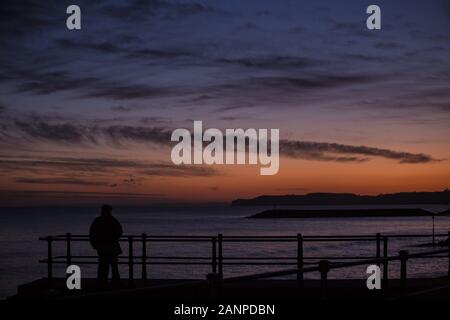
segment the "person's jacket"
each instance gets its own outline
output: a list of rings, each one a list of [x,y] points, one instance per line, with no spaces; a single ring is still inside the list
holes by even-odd
[[[92,224],[90,228],[90,242],[94,249],[96,249],[99,254],[104,254],[117,255],[122,253],[122,251],[119,243],[119,239],[122,235],[122,226],[114,217],[110,216],[100,216],[95,219]]]

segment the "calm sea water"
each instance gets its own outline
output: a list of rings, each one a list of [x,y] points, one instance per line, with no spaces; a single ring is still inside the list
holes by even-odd
[[[414,218],[345,218],[277,219],[245,219],[244,217],[264,210],[264,208],[236,208],[228,206],[212,206],[206,207],[172,208],[116,208],[114,215],[123,223],[125,234],[140,234],[144,232],[150,235],[213,235],[219,233],[226,235],[295,235],[299,233],[306,235],[325,235],[374,234],[378,232],[385,234],[398,234],[431,233],[432,219],[427,217]],[[46,276],[46,266],[37,262],[46,256],[46,243],[38,240],[39,236],[62,234],[69,232],[76,234],[87,234],[91,222],[98,214],[98,208],[0,208],[0,299],[15,294],[18,285]],[[294,243],[225,243],[224,248],[224,256],[251,256],[255,257],[270,256],[284,256],[295,257],[296,251]],[[361,242],[341,243],[310,243],[305,243],[305,256],[336,255],[340,256],[351,255],[361,256],[374,255],[375,251],[374,243]],[[211,270],[206,266],[149,266],[148,271],[149,277],[160,278],[203,278]],[[186,244],[174,244],[152,243],[148,249],[150,255],[185,255],[208,256],[211,250],[209,244],[194,243]],[[447,262],[444,258],[438,262],[424,259],[410,263],[408,273],[416,276],[443,275],[446,271]],[[226,276],[272,270],[280,270],[281,266],[225,266],[224,272]],[[404,248],[411,251],[430,250],[414,246],[425,240],[393,240],[389,245],[390,253],[396,253],[399,249]],[[358,267],[332,272],[329,277],[365,278],[365,268]],[[438,217],[436,221],[436,232],[447,233],[450,229],[450,217]],[[87,243],[74,245],[73,254],[95,254]],[[414,206],[437,212],[447,210],[447,206]],[[95,268],[91,266],[82,267],[83,276],[94,276]],[[392,264],[389,271],[394,277],[397,273],[398,266]],[[64,270],[56,267],[55,276],[64,276]],[[55,254],[64,253],[62,246],[57,248]],[[354,206],[340,206],[334,208],[359,208]],[[127,272],[124,266],[121,271],[125,276]],[[136,275],[141,271],[137,266]],[[327,208],[315,206],[315,209]]]

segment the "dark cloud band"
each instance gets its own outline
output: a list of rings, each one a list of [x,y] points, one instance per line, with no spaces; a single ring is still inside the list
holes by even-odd
[[[35,139],[51,143],[70,144],[90,143],[95,144],[108,143],[114,145],[122,145],[127,142],[134,143],[150,143],[168,147],[172,145],[171,138],[172,128],[163,127],[115,125],[107,126],[84,126],[68,123],[51,124],[42,119],[34,117],[28,120],[15,121],[15,130],[26,140]],[[344,162],[366,162],[372,157],[376,157],[395,160],[403,164],[424,163],[439,161],[431,156],[423,153],[412,153],[361,145],[359,146],[334,143],[291,140],[280,140],[280,154],[287,157],[310,160]]]
[[[324,161],[351,162],[360,162],[367,161],[369,157],[377,157],[396,160],[400,163],[410,163],[427,163],[435,161],[439,161],[428,155],[421,153],[411,153],[371,147],[365,146],[357,146],[333,143],[301,141],[281,140],[280,143],[280,153],[284,156],[301,159],[308,159]]]

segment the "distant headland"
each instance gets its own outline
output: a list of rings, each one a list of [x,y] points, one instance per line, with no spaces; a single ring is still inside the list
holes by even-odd
[[[448,189],[438,192],[404,192],[389,194],[380,194],[375,196],[367,195],[360,195],[349,193],[312,193],[304,195],[265,195],[250,199],[237,199],[231,202],[233,206],[283,206],[306,205],[393,205],[437,204],[442,205],[446,205],[450,204],[450,191]]]
[[[432,216],[434,213],[418,208],[412,208],[410,209],[353,209],[349,210],[345,209],[321,210],[297,210],[281,209],[267,210],[257,214],[247,217],[248,218],[325,218],[348,217],[415,217]]]

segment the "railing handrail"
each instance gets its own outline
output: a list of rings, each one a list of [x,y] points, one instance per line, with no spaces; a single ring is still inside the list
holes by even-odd
[[[289,269],[266,272],[247,275],[224,278],[222,281],[227,282],[264,279],[296,274],[299,270],[299,269]],[[363,265],[372,264],[377,264],[386,262],[391,261],[399,261],[402,259],[401,255],[391,256],[391,257],[371,259],[370,260],[366,259],[350,262],[344,263],[330,264],[329,269],[330,270]],[[438,254],[445,253],[450,253],[450,248],[447,249],[437,250],[427,252],[415,253],[406,255],[407,259],[411,259]],[[314,266],[300,269],[301,273],[308,273],[318,271],[320,271],[320,266]]]
[[[303,235],[303,240],[314,239],[346,239],[353,240],[357,238],[376,240],[376,235],[365,235]],[[294,236],[230,236],[222,235],[223,240],[232,240],[249,239],[253,240],[262,239],[274,240],[279,239],[283,239],[296,241],[298,237]],[[209,240],[217,235],[206,236],[194,235],[146,235],[147,240],[149,241],[153,239],[202,239]],[[392,234],[385,233],[381,234],[390,238],[430,238],[434,236],[431,234]],[[57,235],[42,237],[38,239],[44,241],[50,237],[55,241],[67,239],[67,234],[62,235]],[[71,240],[77,241],[85,239],[89,240],[89,235],[84,235],[70,234]],[[141,239],[143,235],[122,235],[119,240],[122,241],[128,241],[129,238]],[[433,235],[436,237],[443,237],[448,236],[448,234],[442,233]]]
[[[306,235],[298,234],[294,236],[285,235],[277,236],[272,235],[268,236],[257,235],[249,236],[227,236],[222,234],[212,235],[148,235],[144,232],[140,235],[124,235],[118,240],[127,243],[128,253],[118,257],[118,264],[123,265],[128,265],[129,280],[131,284],[134,277],[134,265],[141,265],[142,279],[147,279],[147,265],[209,265],[212,269],[210,281],[218,277],[221,282],[228,282],[263,279],[296,274],[298,286],[303,287],[304,273],[320,272],[322,287],[326,287],[328,271],[337,269],[363,265],[375,264],[383,267],[383,281],[387,287],[388,281],[388,263],[392,261],[400,261],[400,270],[401,286],[405,288],[407,270],[406,265],[407,259],[432,258],[441,258],[438,254],[445,254],[449,259],[449,267],[448,274],[450,278],[450,247],[440,250],[412,253],[405,251],[400,251],[398,255],[388,256],[388,240],[404,238],[432,238],[434,244],[436,238],[447,236],[450,240],[450,232],[446,234],[388,234],[344,235]],[[72,243],[89,241],[89,235],[83,235],[67,233],[63,235],[48,236],[39,238],[39,240],[47,241],[48,257],[39,261],[47,264],[49,285],[53,282],[53,264],[98,264],[97,255],[72,255]],[[293,242],[297,244],[296,256],[282,256],[252,257],[229,255],[223,256],[223,244],[234,242]],[[369,241],[375,243],[375,255],[341,256],[304,256],[304,242],[358,242],[360,241]],[[147,244],[153,242],[202,242],[211,244],[211,256],[200,255],[196,256],[148,256],[147,251]],[[296,266],[295,268],[223,278],[223,266],[258,265]],[[53,242],[66,242],[66,254],[53,256]],[[141,254],[137,255],[134,250],[141,249]],[[311,266],[313,259],[318,265]],[[134,247],[138,242],[141,247]]]

